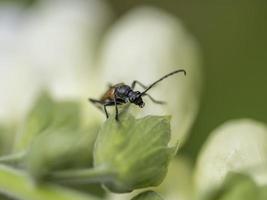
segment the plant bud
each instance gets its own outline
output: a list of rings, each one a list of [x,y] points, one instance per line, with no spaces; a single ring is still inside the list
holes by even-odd
[[[105,186],[114,192],[122,193],[125,192],[129,192],[135,189],[159,185],[165,177],[170,159],[176,152],[176,148],[169,148],[168,144],[170,140],[170,117],[150,116],[139,119],[135,119],[132,115],[120,116],[120,121],[118,122],[113,118],[108,119],[102,127],[97,138],[94,151],[94,167],[99,168],[104,167],[113,174],[113,178],[106,182]]]
[[[48,93],[42,92],[40,96],[37,99],[33,107],[30,111],[26,118],[24,123],[21,128],[15,144],[15,151],[22,151],[28,148],[31,143],[35,137],[48,128],[64,127],[72,128],[75,129],[79,127],[80,123],[80,107],[78,103],[69,101],[65,101],[57,102],[52,99]]]
[[[51,123],[53,114],[53,101],[51,97],[45,92],[43,92],[36,100],[33,107],[31,109],[26,117],[26,118],[18,133],[15,144],[15,151],[18,151],[25,150],[32,141],[32,140],[36,135],[42,131]]]
[[[26,167],[31,175],[38,179],[45,178],[47,175],[55,170],[60,170],[80,168],[84,168],[92,166],[93,145],[96,137],[96,129],[76,130],[64,128],[59,129],[48,130],[37,136],[33,142],[29,151],[27,155],[26,162]]]

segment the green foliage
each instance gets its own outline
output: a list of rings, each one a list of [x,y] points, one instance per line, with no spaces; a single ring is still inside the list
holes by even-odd
[[[89,195],[85,195],[78,192],[74,191],[61,187],[50,184],[35,185],[29,177],[24,173],[20,171],[12,169],[4,166],[0,166],[0,191],[1,193],[10,197],[13,199],[26,200],[83,200],[97,200],[98,198],[93,197]]]
[[[0,158],[0,163],[6,163],[10,165],[18,165],[22,168],[26,167],[25,169],[36,181],[46,177],[46,175],[52,171],[62,169],[91,167],[92,163],[93,149],[97,131],[97,125],[90,127],[83,127],[80,123],[80,108],[79,104],[75,102],[65,101],[58,102],[52,99],[48,93],[43,92],[38,98],[26,118],[24,124],[20,127],[19,132],[15,146],[16,153],[8,155]],[[77,186],[73,187],[77,190],[81,190],[87,193],[93,193],[97,196],[103,196],[104,193],[100,188],[99,184],[93,186],[88,189]],[[29,191],[25,190],[25,194],[22,193],[19,199],[23,199],[23,195],[27,196]],[[38,197],[38,195],[43,196],[37,188],[35,192]],[[7,185],[7,190],[12,190],[12,184],[10,184],[10,189]],[[4,185],[0,186],[0,191],[2,192]],[[18,180],[15,177],[14,185]],[[99,195],[98,194],[100,190],[101,194]]]
[[[138,188],[142,188],[146,187],[159,185],[162,181],[166,174],[169,161],[176,151],[176,148],[169,148],[168,145],[170,138],[170,117],[162,116],[164,117],[150,116],[139,119],[135,119],[132,115],[126,115],[120,118],[120,123],[116,122],[114,118],[110,118],[105,122],[100,131],[97,138],[94,151],[94,165],[96,168],[105,166],[114,174],[114,179],[105,184],[112,192],[128,192]]]
[[[66,101],[57,102],[51,98],[49,94],[43,92],[38,98],[35,104],[29,113],[26,119],[25,124],[22,128],[22,133],[16,145],[17,150],[27,149],[26,161],[22,161],[26,163],[26,167],[31,175],[38,179],[42,178],[50,172],[54,170],[73,168],[79,168],[90,167],[92,164],[92,158],[94,142],[96,137],[97,129],[96,131],[97,126],[93,127],[81,127],[80,122],[80,107],[78,103]]]
[[[261,200],[265,200],[267,196],[266,195],[266,187],[262,187],[257,185],[249,176],[237,173],[229,173],[226,178],[223,185],[218,191],[214,193],[210,199],[211,200]]]
[[[45,177],[50,172],[55,170],[59,170],[71,168],[84,168],[92,166],[92,160],[93,148],[96,135],[96,130],[92,129],[78,130],[66,128],[61,128],[55,129],[51,128],[36,137],[28,153],[26,161],[26,165],[29,172],[31,174],[38,179]]]
[[[66,101],[63,101],[59,102],[55,102],[54,104],[53,117],[53,121],[50,125],[50,127],[58,128],[62,127],[70,129],[76,129],[80,127],[80,107],[78,103],[76,102]]]
[[[37,99],[33,107],[28,114],[24,123],[20,131],[20,135],[19,135],[15,145],[15,151],[21,151],[27,149],[33,140],[35,136],[36,136],[48,128],[52,128],[67,127],[70,129],[74,129],[79,127],[80,123],[80,113],[79,104],[75,102],[67,102],[69,101],[58,102],[54,101],[48,93],[43,92]]]
[[[4,166],[3,173],[13,177],[3,177],[3,181],[7,178],[14,179],[8,184],[4,183],[0,184],[0,191],[5,195],[11,192],[14,198],[23,199],[35,199],[30,195],[40,195],[40,200],[44,194],[39,191],[38,187],[44,187],[49,183],[59,183],[63,186],[67,186],[79,191],[93,193],[98,196],[103,196],[105,192],[98,187],[101,183],[114,192],[128,192],[138,188],[144,188],[160,184],[165,177],[170,160],[176,154],[176,147],[167,147],[170,140],[170,117],[150,116],[136,120],[132,115],[126,114],[122,115],[119,122],[112,118],[108,119],[103,125],[97,135],[97,126],[84,128],[80,124],[80,114],[79,105],[74,102],[55,102],[47,93],[43,93],[39,97],[27,117],[24,125],[20,130],[20,134],[15,147],[18,153],[7,156],[0,159],[1,163],[18,164],[25,169],[38,184],[36,191],[30,191],[27,185],[30,179],[19,173],[23,172],[15,172]],[[147,192],[135,198],[146,198],[150,199],[156,197],[153,192]],[[22,184],[17,188],[13,188],[13,180],[15,185],[17,180]],[[12,173],[19,174],[19,178]],[[96,137],[97,136],[96,144],[94,145]]]
[[[9,135],[11,135],[11,131],[6,128],[7,127],[0,126],[0,155],[3,155],[10,151],[10,139]]]
[[[50,179],[56,182],[65,183],[88,183],[96,182],[104,184],[110,191],[120,193],[129,192],[135,189],[159,185],[165,177],[170,160],[174,156],[176,151],[176,147],[169,148],[168,145],[170,138],[170,117],[149,116],[141,119],[136,119],[132,116],[127,114],[120,118],[119,123],[113,118],[108,119],[103,125],[98,134],[94,150],[94,167],[85,169],[74,169],[57,171],[50,174]]]
[[[132,200],[163,200],[163,198],[159,196],[156,192],[150,191],[146,191],[134,197]]]
[[[50,96],[45,92],[39,96],[34,104],[34,105],[28,114],[23,125],[22,126],[18,136],[18,138],[15,145],[15,150],[19,151],[24,150],[27,148],[32,141],[34,137],[35,136],[41,132],[46,128],[47,128],[50,123],[52,123],[53,119],[53,109],[54,103]]]

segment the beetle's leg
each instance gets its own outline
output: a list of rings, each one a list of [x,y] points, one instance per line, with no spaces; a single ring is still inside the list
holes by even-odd
[[[106,118],[109,118],[109,115],[106,107],[109,106],[114,106],[114,101],[112,100],[108,101],[107,102],[103,104],[105,115],[106,113]]]
[[[100,110],[103,112],[105,111],[102,109],[103,102],[102,101],[90,98],[88,100],[93,104]]]
[[[155,100],[153,97],[148,94],[144,94],[144,96],[148,96],[153,103],[159,104],[163,105],[161,104],[166,104],[166,102],[164,101]]]
[[[115,106],[116,112],[116,117],[115,118],[118,122],[118,107],[117,106],[122,104],[122,102],[121,102],[116,99],[112,100],[111,100],[107,102],[103,105],[105,113],[107,118],[109,117],[109,115],[107,111],[107,108],[105,107],[110,106]]]
[[[111,101],[105,102],[105,103],[99,100],[93,99],[91,98],[87,99],[103,112],[105,113],[107,119],[108,117],[109,119],[109,115],[106,107],[109,106],[114,106],[115,104],[116,114],[115,119],[118,121],[119,120],[118,115],[119,117],[118,106],[119,105],[120,105],[126,102],[120,101],[115,97],[115,99],[113,100],[109,100]]]
[[[106,107],[111,105],[107,104],[109,103],[105,104],[104,104],[103,108],[104,106],[104,111],[106,115],[106,118],[109,118],[109,113],[108,115],[107,108]]]
[[[147,89],[147,86],[146,86],[142,83],[140,81],[134,80],[131,85],[131,88],[134,89],[137,83],[139,85],[144,89]]]
[[[114,95],[114,99],[115,111],[115,117],[116,121],[119,121],[118,114],[118,109],[117,102],[116,95]]]

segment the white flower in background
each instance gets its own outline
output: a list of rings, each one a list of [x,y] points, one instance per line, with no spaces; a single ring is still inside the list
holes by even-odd
[[[238,172],[242,172],[251,175],[258,184],[267,184],[267,172],[266,168],[267,162],[267,127],[266,125],[256,121],[247,119],[241,120],[232,120],[222,125],[211,133],[202,150],[198,158],[195,174],[195,180],[197,195],[204,196],[221,185],[227,173],[231,171]]]
[[[192,176],[193,172],[193,168],[190,164],[186,158],[180,157],[171,162],[168,171],[168,173],[165,179],[161,185],[155,190],[163,196],[165,200],[192,200],[193,198],[194,191],[192,186],[193,184]]]
[[[188,72],[186,77],[180,74],[163,81],[149,92],[155,99],[167,101],[167,105],[155,105],[149,99],[145,99],[146,105],[142,112],[142,115],[153,114],[161,115],[166,114],[172,115],[172,140],[183,142],[194,119],[198,110],[200,87],[200,77],[199,54],[198,48],[194,40],[186,30],[178,19],[166,13],[159,9],[148,7],[141,7],[131,11],[115,23],[106,35],[100,54],[100,63],[104,80],[116,83],[123,81],[127,84],[131,84],[131,81],[138,80],[146,85],[148,85],[162,76],[176,69],[184,69]],[[144,90],[137,86],[137,90]]]
[[[200,83],[199,53],[196,43],[178,19],[158,9],[149,7],[142,7],[131,11],[116,22],[104,36],[101,48],[97,48],[101,34],[111,18],[111,12],[103,2],[95,0],[72,0],[68,1],[58,0],[56,1],[41,1],[28,10],[10,4],[8,13],[6,7],[0,7],[5,12],[1,13],[2,17],[0,29],[1,39],[0,51],[1,89],[3,96],[0,101],[1,106],[0,119],[21,118],[28,109],[40,88],[44,86],[48,87],[54,96],[58,98],[75,98],[86,104],[83,111],[89,116],[97,119],[104,116],[92,106],[88,106],[86,99],[88,96],[97,98],[103,93],[108,82],[115,83],[124,81],[128,84],[135,79],[139,80],[145,84],[149,84],[170,71],[182,68],[186,70],[188,75],[184,77],[182,73],[166,80],[150,91],[152,97],[169,102],[166,106],[155,105],[146,98],[147,105],[141,114],[168,114],[173,116],[172,123],[173,141],[183,141],[197,113],[199,100]]]
[[[48,87],[54,96],[58,98],[73,98],[80,99],[84,95],[95,88],[94,84],[89,84],[90,80],[94,77],[93,73],[95,66],[94,61],[96,46],[100,37],[99,36],[110,19],[110,12],[107,6],[102,2],[97,0],[47,1],[40,1],[40,2],[27,10],[15,4],[0,4],[0,82],[1,80],[0,89],[2,96],[0,100],[1,109],[0,114],[0,120],[20,119],[31,104],[33,99],[42,86]]]
[[[19,24],[21,12],[21,9],[13,5],[2,5],[0,8],[0,82],[0,88],[1,94],[0,103],[1,107],[0,112],[0,121],[5,123],[10,121],[10,118],[14,119],[16,115],[20,113],[25,107],[26,102],[28,102],[32,97],[37,88],[38,87],[36,83],[31,83],[31,77],[34,77],[30,69],[22,66],[21,60],[19,52],[20,52],[18,42],[18,32],[20,29]]]

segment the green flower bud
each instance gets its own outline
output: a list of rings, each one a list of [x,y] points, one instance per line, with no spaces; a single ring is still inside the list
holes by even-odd
[[[155,192],[151,191],[147,191],[145,192],[144,192],[138,195],[131,199],[134,200],[162,200],[164,199]]]
[[[93,145],[96,137],[96,129],[86,130],[76,130],[64,128],[48,130],[37,136],[33,142],[28,152],[26,160],[26,167],[33,176],[38,179],[43,178],[51,172],[55,170],[60,170],[78,168],[83,168],[92,166]]]
[[[37,99],[33,107],[30,111],[26,118],[24,123],[21,127],[16,139],[15,148],[16,151],[22,151],[28,148],[35,136],[36,136],[48,128],[62,127],[62,126],[70,128],[78,128],[80,124],[80,107],[78,103],[74,102],[67,101],[57,102],[52,99],[48,93],[43,92]]]
[[[31,109],[26,117],[25,121],[22,126],[21,126],[16,139],[15,146],[15,150],[18,151],[25,150],[25,149],[31,142],[34,136],[41,132],[43,130],[51,123],[53,114],[53,101],[49,95],[45,92],[43,92],[36,100],[33,107]]]
[[[135,119],[132,115],[127,115],[120,118],[120,122],[118,122],[113,118],[108,119],[102,127],[99,133],[95,144],[94,155],[94,168],[105,168],[113,174],[112,178],[107,182],[105,182],[105,186],[114,192],[128,192],[138,188],[142,188],[146,187],[159,185],[165,177],[170,159],[176,151],[176,148],[169,148],[168,145],[170,138],[170,117],[149,116],[139,119]]]

